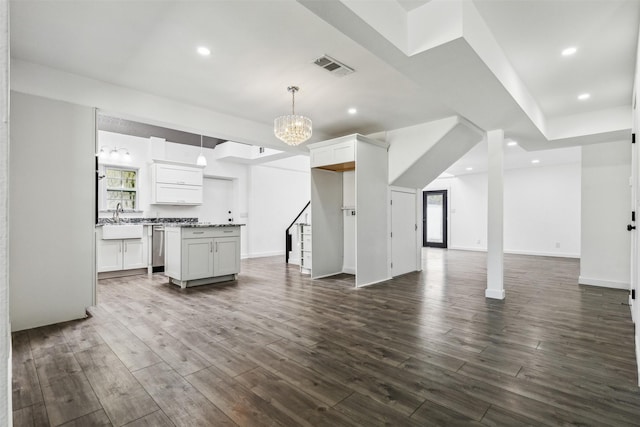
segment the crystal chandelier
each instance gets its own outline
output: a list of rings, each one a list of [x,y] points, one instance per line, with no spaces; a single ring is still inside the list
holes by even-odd
[[[287,144],[293,146],[297,145],[308,140],[312,134],[312,121],[308,118],[304,116],[295,114],[295,94],[300,88],[296,86],[290,86],[286,89],[292,93],[292,114],[278,117],[274,120],[274,132],[275,136]]]

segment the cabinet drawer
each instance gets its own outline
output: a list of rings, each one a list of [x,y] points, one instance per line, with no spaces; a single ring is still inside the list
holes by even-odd
[[[213,228],[201,228],[195,227],[197,228],[182,228],[182,239],[197,238],[201,238],[205,237],[209,238],[214,237]]]
[[[182,185],[188,185],[203,186],[203,170],[200,168],[196,168],[185,166],[176,165],[154,164],[155,170],[155,183],[162,183]]]
[[[186,205],[202,204],[202,200],[203,194],[201,186],[162,184],[158,183],[156,186],[156,191],[154,203],[161,204],[188,204]]]
[[[191,238],[214,237],[240,237],[240,231],[239,227],[200,227],[188,228],[182,228],[182,238]]]

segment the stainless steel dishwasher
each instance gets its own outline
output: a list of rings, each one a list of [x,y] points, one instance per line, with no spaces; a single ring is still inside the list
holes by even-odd
[[[152,232],[152,268],[153,272],[164,272],[164,225],[154,225]]]

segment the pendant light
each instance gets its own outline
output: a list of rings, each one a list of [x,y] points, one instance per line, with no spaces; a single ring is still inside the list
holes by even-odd
[[[292,94],[292,114],[278,117],[274,120],[274,132],[275,136],[287,144],[293,146],[297,145],[308,140],[312,134],[312,121],[307,117],[295,114],[295,94],[300,88],[296,86],[290,86],[286,89]]]
[[[204,155],[203,154],[203,137],[201,134],[201,148],[200,153],[197,159],[196,164],[199,166],[207,166],[207,161]]]

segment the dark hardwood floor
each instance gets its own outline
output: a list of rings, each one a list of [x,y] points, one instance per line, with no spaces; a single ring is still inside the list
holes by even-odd
[[[485,253],[430,249],[425,251],[423,273],[412,273],[378,285],[360,289],[353,288],[353,276],[343,275],[313,282],[294,266],[285,266],[281,257],[245,260],[238,281],[183,290],[169,283],[162,274],[99,281],[99,300],[89,319],[13,333],[13,401],[15,426],[90,426],[94,425],[141,426],[308,425],[312,426],[433,425],[535,425],[639,426],[640,422],[640,392],[637,386],[633,331],[626,292],[578,285],[578,260],[505,255],[506,301],[485,299]]]

